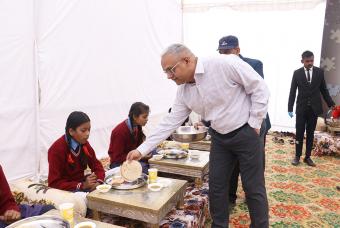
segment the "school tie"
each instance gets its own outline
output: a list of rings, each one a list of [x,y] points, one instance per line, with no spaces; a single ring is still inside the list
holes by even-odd
[[[309,69],[307,69],[307,80],[310,85],[311,83],[310,76]]]

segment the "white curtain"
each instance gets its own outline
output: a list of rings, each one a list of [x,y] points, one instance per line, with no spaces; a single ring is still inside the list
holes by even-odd
[[[167,79],[160,66],[160,54],[168,44],[182,41],[182,15],[180,2],[176,0],[140,0],[113,1],[109,0],[96,1],[92,0],[6,0],[0,2],[0,77],[3,87],[0,91],[0,144],[1,163],[4,167],[7,178],[12,179],[36,173],[40,170],[40,174],[47,174],[47,151],[51,144],[63,134],[67,116],[74,110],[84,111],[90,116],[92,125],[90,142],[99,157],[106,156],[112,128],[127,117],[132,102],[141,101],[149,105],[151,110],[149,129],[171,105],[175,95],[176,86]]]
[[[287,117],[287,102],[291,77],[294,70],[301,66],[300,55],[304,50],[309,49],[315,53],[315,63],[319,62],[325,5],[325,1],[298,1],[296,5],[282,5],[283,1],[259,1],[262,2],[281,3],[273,8],[270,4],[253,4],[254,1],[212,1],[213,5],[203,4],[204,8],[190,7],[188,0],[183,3],[184,16],[182,29],[182,9],[179,0],[130,0],[122,1],[100,0],[1,0],[0,5],[0,78],[2,87],[0,91],[0,164],[4,167],[6,175],[10,179],[31,175],[38,172],[47,174],[47,148],[63,134],[67,115],[74,110],[84,111],[90,116],[92,125],[90,141],[99,157],[106,156],[111,129],[126,117],[131,104],[136,101],[141,101],[151,106],[151,117],[147,129],[151,128],[170,107],[175,95],[176,86],[165,77],[160,66],[160,55],[162,50],[171,43],[184,41],[198,56],[215,54],[219,37],[230,34],[236,35],[240,38],[241,53],[245,56],[260,59],[264,64],[265,79],[271,91],[271,97],[269,110],[273,125],[282,128],[293,128],[295,120]]]
[[[36,172],[38,152],[36,147],[37,137],[37,121],[36,123],[37,111],[36,80],[34,72],[34,35],[33,0],[2,0],[0,3],[0,79],[1,86],[0,93],[0,163],[4,171],[8,178],[28,176]]]
[[[153,0],[136,1],[132,0],[122,1],[64,0],[60,1],[50,0],[40,0],[38,11],[38,56],[39,82],[41,90],[40,116],[41,168],[41,173],[47,173],[47,151],[52,142],[63,134],[67,116],[71,111],[80,110],[85,112],[90,116],[92,126],[90,140],[91,145],[95,148],[98,157],[106,156],[111,132],[113,127],[125,119],[132,103],[137,101],[141,101],[149,105],[154,116],[166,112],[172,101],[175,91],[175,86],[167,80],[160,66],[160,53],[169,43],[181,41],[181,15],[180,4],[170,0],[161,2]]]
[[[241,50],[241,54],[246,57],[258,59],[262,61],[264,65],[264,72],[265,80],[270,90],[271,94],[269,106],[269,113],[274,130],[294,130],[295,122],[295,118],[291,119],[287,113],[288,98],[291,80],[293,71],[303,66],[300,61],[302,52],[306,50],[310,50],[314,52],[316,66],[320,61],[321,44],[325,9],[325,1],[296,1],[296,9],[292,10],[291,1],[210,1],[210,5],[205,3],[196,5],[192,2],[184,1],[184,13],[183,17],[184,25],[184,41],[198,56],[203,55],[214,55],[218,54],[216,50],[218,46],[218,40],[222,37],[228,35],[236,35],[239,39],[239,43]],[[244,2],[249,2],[248,8],[244,7]]]

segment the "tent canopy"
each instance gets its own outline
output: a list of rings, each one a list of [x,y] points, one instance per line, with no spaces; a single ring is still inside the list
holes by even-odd
[[[300,67],[300,53],[306,49],[310,49],[315,52],[317,64],[321,46],[325,1],[221,1],[163,0],[123,1],[59,0],[5,0],[0,3],[0,77],[3,87],[0,91],[0,149],[1,163],[8,178],[13,179],[40,173],[47,174],[47,150],[54,141],[64,133],[66,119],[70,112],[77,110],[85,111],[90,117],[92,126],[90,142],[99,157],[107,156],[107,152],[111,129],[126,118],[131,104],[140,100],[151,107],[151,116],[146,130],[152,129],[163,114],[170,108],[176,92],[176,85],[166,79],[160,66],[160,56],[165,47],[172,43],[183,42],[198,56],[216,54],[217,41],[222,36],[230,34],[239,36],[242,53],[248,57],[260,59],[264,64],[265,78],[271,91],[271,98],[269,110],[273,124],[279,127],[292,129],[295,121],[288,118],[286,106],[291,77],[294,69]]]

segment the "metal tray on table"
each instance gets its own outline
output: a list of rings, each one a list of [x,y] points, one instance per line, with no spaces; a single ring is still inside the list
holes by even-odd
[[[51,215],[39,215],[41,216],[37,216],[26,218],[12,224],[6,227],[11,228],[43,228],[41,227],[48,228],[70,228],[70,224],[65,220],[59,217]]]
[[[178,159],[185,158],[189,155],[188,154],[186,151],[177,149],[168,149],[164,150],[161,150],[156,153],[164,155],[163,156],[163,158],[174,159]]]
[[[129,190],[139,188],[143,186],[147,183],[148,177],[146,174],[142,173],[141,177],[134,181],[125,181],[121,184],[113,185],[112,186],[113,189],[122,190]],[[116,168],[110,170],[106,172],[105,178],[104,181],[107,184],[111,184],[113,179],[116,178],[120,177],[120,167],[116,167]]]

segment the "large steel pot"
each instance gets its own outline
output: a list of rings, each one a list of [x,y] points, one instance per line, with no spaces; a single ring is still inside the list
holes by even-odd
[[[181,142],[184,143],[194,142],[203,140],[207,135],[208,128],[201,126],[197,129],[193,126],[180,126],[176,131],[172,133],[171,138],[175,141]]]

